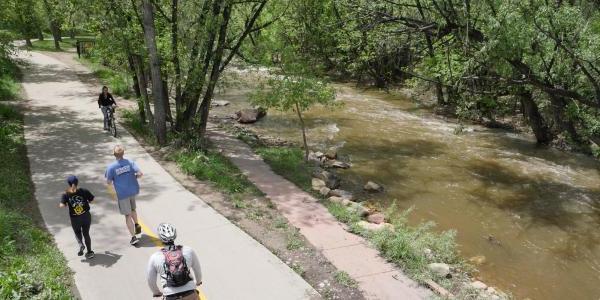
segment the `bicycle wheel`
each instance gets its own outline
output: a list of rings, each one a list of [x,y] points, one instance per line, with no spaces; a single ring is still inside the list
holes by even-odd
[[[117,131],[116,122],[113,116],[113,118],[110,123],[111,123],[110,130],[111,133],[116,139],[117,135]]]

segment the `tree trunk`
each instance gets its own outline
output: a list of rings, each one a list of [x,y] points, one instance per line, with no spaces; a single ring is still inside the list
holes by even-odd
[[[76,35],[75,21],[73,20],[71,23],[71,27],[72,25],[70,32],[70,37],[71,39],[75,39]]]
[[[202,141],[205,139],[207,123],[210,109],[210,105],[219,76],[220,75],[221,63],[223,57],[226,39],[228,23],[231,16],[231,4],[228,3],[225,7],[222,14],[222,23],[220,28],[218,42],[212,64],[212,68],[209,82],[202,101],[200,108],[199,136]]]
[[[155,112],[154,115],[154,125],[155,133],[159,145],[166,145],[166,115],[163,90],[163,84],[161,70],[161,64],[155,40],[156,36],[154,22],[153,6],[150,0],[142,0],[142,7],[144,30],[144,38],[149,55],[150,63],[150,68],[152,79],[152,92],[154,103]]]
[[[42,31],[43,30],[39,29],[37,31],[37,37],[39,41],[43,41],[44,40],[44,36]]]
[[[176,127],[180,126],[182,120],[184,103],[182,103],[181,78],[181,68],[179,60],[178,45],[178,0],[172,0],[171,11],[171,27],[172,49],[172,62],[174,67],[175,75],[174,81],[175,89],[175,101]]]
[[[144,103],[143,99],[141,97],[141,93],[138,80],[137,73],[134,62],[133,55],[129,54],[128,57],[128,64],[131,75],[132,73],[133,85],[133,89],[135,93],[137,101],[136,101],[138,105],[138,111],[140,116],[140,120],[144,123],[146,122],[146,118],[145,114]]]
[[[59,42],[61,41],[60,33],[61,35],[59,26],[54,18],[54,15],[52,11],[52,8],[49,3],[48,0],[44,0],[44,5],[48,16],[50,20],[49,24],[53,36],[55,48],[56,50],[60,50],[60,46]]]
[[[440,107],[445,104],[443,90],[440,77],[437,76],[435,77],[436,81],[435,85],[436,91],[437,103]],[[432,59],[435,55],[433,45],[429,31],[423,31],[427,44],[428,50],[428,54]],[[425,17],[420,1],[416,0],[415,3],[416,6],[422,19],[425,20]]]
[[[577,132],[573,121],[568,118],[564,113],[566,109],[567,104],[564,98],[553,94],[549,95],[551,103],[551,106],[553,113],[554,120],[558,127],[561,132],[565,131],[569,134],[570,138],[577,144],[581,144],[582,140],[580,136]]]
[[[168,89],[168,85],[166,75],[165,78],[162,82],[163,82],[163,90],[162,88],[163,93],[162,96],[164,100],[163,105],[164,103],[164,108],[166,116],[166,120],[172,125],[173,124],[173,120],[170,106],[170,102]]]
[[[303,142],[305,153],[304,160],[307,161],[308,161],[309,151],[307,143],[305,128],[305,124],[299,107],[298,103],[295,104],[296,108],[296,111],[300,121],[302,132]]]
[[[135,69],[137,75],[139,88],[141,96],[144,106],[144,110],[150,124],[154,124],[154,119],[150,104],[150,103],[147,91],[147,83],[146,78],[144,74],[144,68],[143,62],[141,56],[137,55],[133,55],[132,57]]]
[[[27,37],[25,38],[26,46],[29,47],[33,47],[31,40],[29,37]]]
[[[189,70],[185,86],[182,92],[181,99],[182,103],[185,103],[185,109],[183,113],[183,116],[176,125],[178,131],[184,131],[189,130],[192,126],[193,121],[196,115],[201,94],[203,88],[206,80],[206,75],[214,54],[213,48],[216,37],[216,26],[211,26],[208,34],[208,38],[205,39],[203,60],[198,59],[194,61],[190,70]],[[212,18],[217,20],[221,9],[222,1],[214,1],[212,7]],[[196,57],[199,50],[197,46],[192,47],[192,59]],[[208,1],[204,3],[207,5]]]
[[[540,113],[537,105],[534,101],[532,95],[530,91],[524,91],[518,95],[523,108],[522,114],[528,122],[536,138],[538,144],[547,144],[552,140],[549,130],[544,121],[543,117]]]

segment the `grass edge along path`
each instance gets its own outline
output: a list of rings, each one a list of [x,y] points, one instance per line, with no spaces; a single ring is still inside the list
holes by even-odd
[[[23,114],[13,105],[4,104],[0,101],[0,152],[4,161],[0,169],[0,258],[0,299],[72,299],[73,295],[71,290],[73,281],[71,272],[64,257],[55,245],[52,237],[41,224],[39,211],[34,198],[34,192],[31,180],[24,136]],[[11,86],[18,85],[17,78],[13,77]],[[12,97],[0,99],[16,99],[17,95]]]

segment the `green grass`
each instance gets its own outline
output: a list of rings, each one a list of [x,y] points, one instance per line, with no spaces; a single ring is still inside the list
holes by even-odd
[[[295,250],[299,249],[304,245],[301,234],[300,234],[298,230],[294,228],[287,231],[287,241],[286,248],[289,250]]]
[[[198,150],[182,150],[174,153],[171,157],[185,173],[194,175],[197,179],[210,181],[220,189],[230,194],[250,192],[257,193],[257,191],[253,184],[242,174],[240,170],[236,167],[226,158],[217,152],[209,151],[205,152]]]
[[[21,76],[20,70],[17,66],[14,61],[6,59],[0,58],[0,101],[4,101],[13,100],[17,98],[20,92],[20,86],[18,80]]]
[[[62,42],[59,42],[60,49],[55,48],[54,40],[51,38],[46,38],[42,41],[36,40],[32,40],[33,47],[25,47],[28,49],[38,51],[43,51],[58,52],[66,50],[72,48],[76,48],[76,39],[74,39],[63,37]]]
[[[193,175],[198,179],[212,182],[215,186],[233,196],[240,193],[251,193],[259,196],[260,191],[250,182],[242,172],[225,157],[216,151],[206,151],[181,148],[171,153],[169,158],[177,163],[181,170],[189,174]],[[142,137],[146,142],[154,143],[155,139],[149,127],[141,122],[138,112],[133,110],[122,110],[121,115],[126,126],[135,134]],[[235,208],[244,208],[246,205],[240,197],[232,197]]]
[[[24,140],[22,115],[13,108],[0,103],[0,152],[3,156],[3,163],[0,169],[0,258],[0,299],[71,299],[70,285],[72,281],[70,271],[64,258],[54,244],[51,235],[36,224],[32,216],[38,213],[34,211],[37,205],[34,201],[33,190],[28,171],[28,165]]]
[[[351,278],[349,274],[343,271],[337,271],[334,275],[334,279],[339,283],[345,286],[350,287],[357,287],[358,285],[356,281],[355,280]]]
[[[302,149],[285,147],[262,147],[254,149],[272,169],[272,170],[305,190],[309,191],[311,187],[311,183],[313,167],[311,166],[303,160],[303,154]]]
[[[111,93],[125,98],[129,98],[133,96],[133,92],[130,87],[132,86],[132,79],[124,72],[120,72],[105,66],[101,64],[98,58],[94,56],[89,56],[91,57],[78,59],[81,63],[85,65],[96,75],[103,85],[109,86]]]

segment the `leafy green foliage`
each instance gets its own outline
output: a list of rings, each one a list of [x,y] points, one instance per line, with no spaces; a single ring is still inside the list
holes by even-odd
[[[19,94],[20,90],[20,86],[17,81],[17,76],[21,73],[18,69],[15,64],[8,60],[0,60],[0,70],[4,71],[0,73],[0,101],[13,100],[17,98]]]
[[[333,106],[335,98],[335,90],[324,82],[316,79],[296,76],[285,76],[282,78],[269,79],[268,84],[268,88],[263,86],[257,89],[251,96],[253,104],[267,108],[273,108],[282,111],[290,111],[298,109],[302,112],[310,108],[312,105],[319,104],[327,106]]]
[[[130,88],[132,84],[131,79],[126,73],[115,70],[103,65],[99,62],[99,58],[95,54],[88,58],[84,58],[80,59],[81,62],[91,69],[94,74],[99,78],[103,85],[107,86],[113,94],[126,98],[131,98],[133,92]]]
[[[22,115],[11,107],[0,103],[0,152],[5,160],[0,170],[0,256],[3,258],[0,263],[0,299],[68,299],[72,298],[69,287],[71,283],[71,275],[64,258],[54,244],[50,235],[37,225],[33,217],[36,205],[33,198],[33,189],[29,176],[23,131]]]

